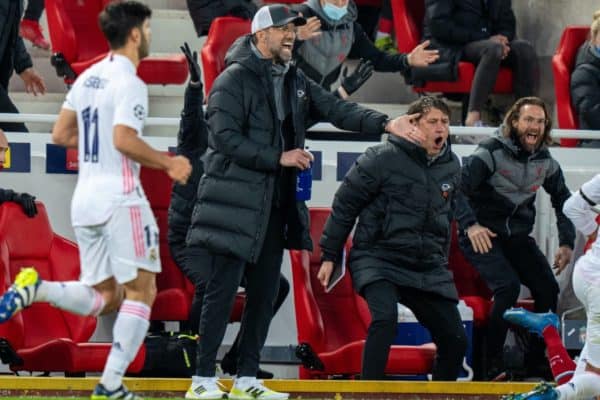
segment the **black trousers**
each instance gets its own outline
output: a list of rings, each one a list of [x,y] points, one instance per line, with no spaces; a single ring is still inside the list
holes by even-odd
[[[486,254],[475,253],[468,238],[462,232],[459,238],[460,247],[465,256],[479,272],[493,293],[494,301],[487,329],[486,359],[498,362],[502,360],[501,356],[507,332],[508,326],[502,315],[508,308],[513,307],[520,293],[521,283],[529,288],[535,301],[535,312],[556,311],[559,288],[547,259],[539,249],[534,239],[528,236],[517,236],[504,239],[492,238],[492,249]],[[536,339],[531,344],[531,353],[528,362],[537,362],[541,359],[545,360],[543,341]]]
[[[489,40],[481,40],[469,43],[463,48],[463,59],[477,65],[470,93],[468,111],[481,111],[488,97],[492,93],[501,65],[510,67],[513,72],[513,87],[516,98],[535,95],[538,90],[538,78],[539,68],[535,51],[529,42],[522,40],[514,40],[509,43],[510,51],[506,58],[502,60],[503,50],[502,44]]]
[[[363,355],[361,379],[370,380],[379,380],[384,379],[384,372],[391,346],[396,334],[397,324],[397,302],[402,303],[412,311],[419,322],[428,329],[437,348],[436,359],[432,374],[434,380],[456,380],[468,345],[467,338],[457,306],[455,302],[439,295],[408,287],[401,287],[385,280],[380,280],[367,285],[364,289],[363,295],[367,301],[372,318],[369,328]]]
[[[13,70],[12,57],[5,55],[13,49],[6,48],[4,50],[4,54],[0,59],[0,113],[19,113],[18,109],[11,100],[8,94],[8,86]],[[24,123],[0,122],[0,128],[6,132],[29,132]],[[2,50],[0,48],[0,55],[2,54]]]
[[[206,283],[210,277],[211,271],[206,259],[206,250],[202,248],[186,247],[185,243],[180,242],[178,243],[169,243],[171,254],[177,265],[192,283],[195,289],[189,319],[183,323],[183,329],[199,335],[200,320],[204,295],[206,289]],[[279,288],[273,306],[273,315],[275,315],[285,300],[290,290],[290,284],[284,276],[280,273],[279,282]],[[239,345],[240,335],[238,331],[236,338],[229,351],[225,357],[231,357],[237,359],[239,352]],[[240,286],[245,287],[246,283],[244,278]]]
[[[217,351],[222,341],[234,302],[237,289],[244,278],[246,282],[246,302],[240,328],[238,367],[238,376],[255,377],[258,371],[260,354],[266,338],[274,310],[273,304],[279,289],[279,279],[284,246],[283,235],[283,216],[281,210],[274,208],[271,212],[264,244],[256,264],[252,264],[231,256],[215,254],[207,250],[205,258],[209,263],[212,273],[207,283],[200,321],[200,340],[198,348],[196,375],[206,377],[215,376]]]
[[[38,22],[43,12],[44,8],[44,0],[28,0],[26,9],[23,18],[24,19],[32,20]]]

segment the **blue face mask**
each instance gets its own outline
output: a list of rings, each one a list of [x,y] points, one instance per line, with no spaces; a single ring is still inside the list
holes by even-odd
[[[338,7],[334,5],[329,3],[325,3],[324,7],[323,5],[323,10],[327,17],[334,21],[337,21],[343,18],[347,13],[347,5],[340,7]]]

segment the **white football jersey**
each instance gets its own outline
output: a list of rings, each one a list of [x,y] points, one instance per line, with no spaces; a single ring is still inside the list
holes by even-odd
[[[66,97],[63,108],[75,111],[77,115],[78,127],[78,157],[79,173],[71,207],[72,222],[74,226],[86,226],[103,224],[110,218],[116,207],[133,205],[148,204],[139,179],[140,165],[124,155],[115,148],[113,140],[113,129],[115,125],[125,125],[134,129],[141,136],[148,107],[148,97],[146,84],[136,76],[136,68],[132,62],[124,56],[109,53],[107,57],[90,67],[78,77]]]

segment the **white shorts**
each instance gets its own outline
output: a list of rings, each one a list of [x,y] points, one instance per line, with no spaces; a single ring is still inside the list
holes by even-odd
[[[99,284],[112,276],[121,284],[131,281],[137,277],[137,270],[142,269],[158,274],[161,270],[159,247],[159,231],[153,214],[149,206],[118,207],[111,217],[105,224],[92,226],[78,226],[74,227],[76,238],[79,246],[81,266],[81,274],[80,281],[91,286]]]
[[[587,362],[597,368],[600,368],[600,280],[597,273],[600,272],[600,262],[595,258],[584,254],[577,262],[573,274],[573,287],[575,294],[585,307],[587,319],[585,344],[581,356]]]

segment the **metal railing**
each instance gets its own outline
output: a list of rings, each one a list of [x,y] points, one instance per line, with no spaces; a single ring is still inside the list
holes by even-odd
[[[0,121],[5,122],[18,122],[23,123],[27,122],[46,123],[54,123],[58,116],[54,114],[22,114],[0,113]],[[552,133],[552,137],[556,139],[564,138],[587,139],[600,139],[600,131],[588,130],[558,129],[553,129]],[[494,127],[474,127],[450,126],[451,135],[464,136],[470,136],[491,135],[498,129]],[[147,117],[145,123],[146,126],[154,126],[175,127],[179,126],[180,118],[166,117]],[[344,132],[328,123],[317,123],[308,131],[331,132]]]

